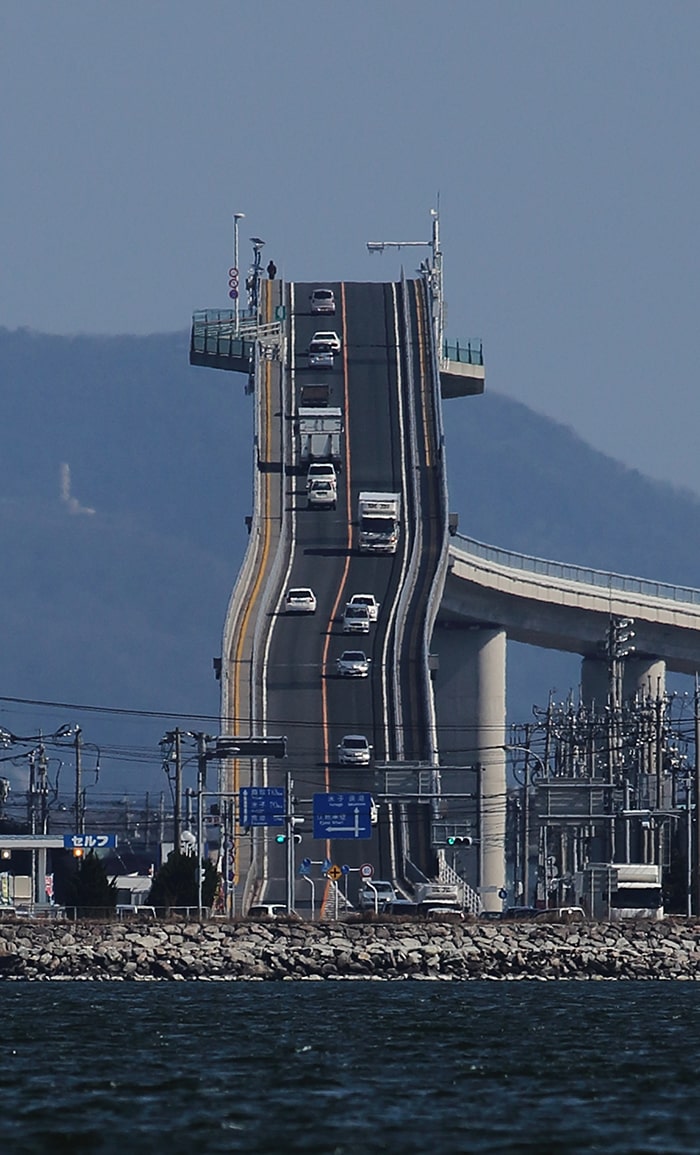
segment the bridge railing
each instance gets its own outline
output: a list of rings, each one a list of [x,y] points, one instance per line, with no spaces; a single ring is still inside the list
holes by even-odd
[[[455,362],[483,366],[483,345],[481,339],[473,338],[461,342],[457,340],[453,345],[444,340],[443,349],[443,358]]]
[[[606,589],[690,604],[700,604],[700,590],[692,588],[560,562],[522,554],[496,547],[457,533],[452,540],[455,545],[466,553],[498,565],[557,579],[582,583]]]
[[[193,313],[191,334],[190,353],[201,356],[236,358],[249,358],[255,345],[255,333],[246,332],[246,328],[255,327],[256,319],[254,311],[249,317],[249,310],[241,310],[239,317],[239,327],[236,331],[235,315],[232,310],[209,309]]]

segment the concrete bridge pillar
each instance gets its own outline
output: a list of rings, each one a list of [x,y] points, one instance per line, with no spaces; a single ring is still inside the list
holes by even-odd
[[[463,777],[473,791],[475,780],[477,797],[473,800],[471,810],[479,837],[479,877],[473,881],[479,889],[485,910],[500,910],[503,904],[498,891],[505,886],[506,777],[505,770],[506,716],[506,632],[500,629],[473,627],[443,628],[436,632],[432,642],[440,660],[435,679],[439,743],[442,764],[457,766],[480,766],[480,773]],[[444,779],[445,793],[458,793],[459,774]],[[458,805],[450,801],[447,821],[453,820]]]
[[[632,655],[625,659],[623,678],[623,700],[632,699],[637,693],[645,697],[655,698],[664,694],[666,686],[666,665],[663,659]],[[581,690],[583,702],[587,704],[595,703],[602,707],[607,703],[609,689],[609,676],[607,659],[601,658],[584,657],[581,669]]]

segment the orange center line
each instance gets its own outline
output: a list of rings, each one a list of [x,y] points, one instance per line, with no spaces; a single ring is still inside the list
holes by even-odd
[[[346,505],[348,511],[346,540],[347,554],[337,594],[331,612],[322,653],[321,672],[322,719],[324,771],[325,792],[330,792],[330,742],[327,695],[327,667],[332,628],[339,609],[347,582],[352,544],[351,493],[351,459],[349,429],[347,327],[345,283],[341,284],[342,340],[343,374],[344,452]],[[330,858],[331,850],[330,840],[326,840],[325,858]],[[323,909],[328,896],[328,884],[326,884],[321,904]]]

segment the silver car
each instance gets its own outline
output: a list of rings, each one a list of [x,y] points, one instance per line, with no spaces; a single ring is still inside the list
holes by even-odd
[[[333,359],[334,354],[332,346],[325,342],[314,342],[309,346],[308,357],[308,362],[309,368],[332,369],[334,364]]]
[[[325,288],[320,288],[312,291],[310,298],[311,314],[324,314],[331,315],[335,314],[336,308],[334,294],[332,290]]]
[[[368,677],[371,660],[363,651],[351,650],[344,650],[337,659],[337,672],[342,677],[359,677],[363,678]]]
[[[370,761],[372,748],[365,736],[358,734],[346,734],[337,746],[338,760],[341,765],[368,765]]]
[[[365,605],[359,605],[347,604],[344,610],[342,631],[346,634],[358,633],[367,634],[370,632],[370,616],[368,607]]]

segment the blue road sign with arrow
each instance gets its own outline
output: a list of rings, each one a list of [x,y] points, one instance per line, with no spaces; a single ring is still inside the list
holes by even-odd
[[[319,839],[371,839],[371,794],[367,792],[354,792],[352,793],[313,794],[313,837]]]

